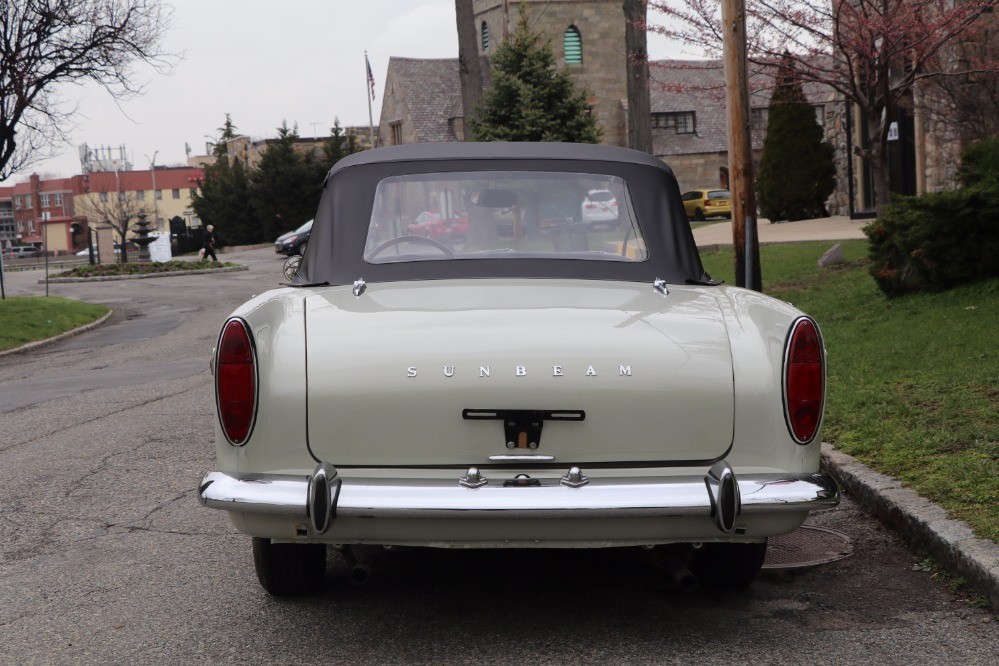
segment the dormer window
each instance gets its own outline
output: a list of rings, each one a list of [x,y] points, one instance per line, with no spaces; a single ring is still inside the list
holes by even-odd
[[[696,132],[696,120],[694,111],[688,112],[679,112],[653,113],[651,125],[652,129],[660,129],[672,134],[691,134]]]

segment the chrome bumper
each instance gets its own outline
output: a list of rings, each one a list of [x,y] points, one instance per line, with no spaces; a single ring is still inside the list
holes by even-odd
[[[315,531],[322,533],[339,517],[388,518],[420,518],[449,517],[462,519],[711,516],[722,532],[729,533],[738,515],[804,511],[837,506],[840,494],[834,480],[825,473],[744,475],[737,478],[725,462],[716,464],[706,476],[593,478],[580,487],[572,487],[556,479],[540,479],[541,485],[506,487],[501,481],[472,488],[454,481],[434,479],[361,479],[340,477],[329,465],[320,465],[313,476],[266,476],[242,479],[219,472],[206,473],[199,487],[199,500],[205,506],[229,511],[309,518]]]

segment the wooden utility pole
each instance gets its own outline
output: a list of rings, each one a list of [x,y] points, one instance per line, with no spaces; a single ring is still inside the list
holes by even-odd
[[[481,99],[483,85],[480,59],[478,53],[478,41],[472,0],[455,0],[456,22],[459,46],[459,76],[462,96],[464,141],[471,141],[470,122]]]
[[[756,219],[756,209],[751,136],[745,10],[744,0],[722,0],[723,45],[728,129],[729,183],[731,202],[736,285],[762,292],[762,287]]]
[[[651,134],[651,117],[646,23],[647,17],[647,5],[645,0],[624,0],[623,7],[626,24],[625,32],[628,112],[628,147],[651,154],[653,150]]]

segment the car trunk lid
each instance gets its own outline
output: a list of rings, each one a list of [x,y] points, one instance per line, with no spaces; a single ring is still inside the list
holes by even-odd
[[[673,288],[667,297],[645,284],[562,280],[482,280],[370,285],[358,298],[347,287],[328,288],[308,297],[306,305],[308,414],[309,445],[315,458],[342,466],[407,466],[488,465],[495,456],[526,453],[551,456],[556,463],[686,463],[717,459],[729,449],[733,428],[733,382],[729,339],[716,299],[704,288]],[[542,421],[536,438],[529,431],[533,419]]]

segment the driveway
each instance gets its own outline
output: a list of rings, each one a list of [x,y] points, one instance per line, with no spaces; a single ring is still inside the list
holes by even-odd
[[[832,241],[858,239],[867,239],[861,230],[870,220],[854,221],[845,216],[833,216],[828,218],[771,224],[768,220],[761,220],[757,227],[759,242],[770,243],[804,241]],[[732,223],[730,219],[695,228],[693,232],[696,244],[700,247],[715,245],[733,245]]]

